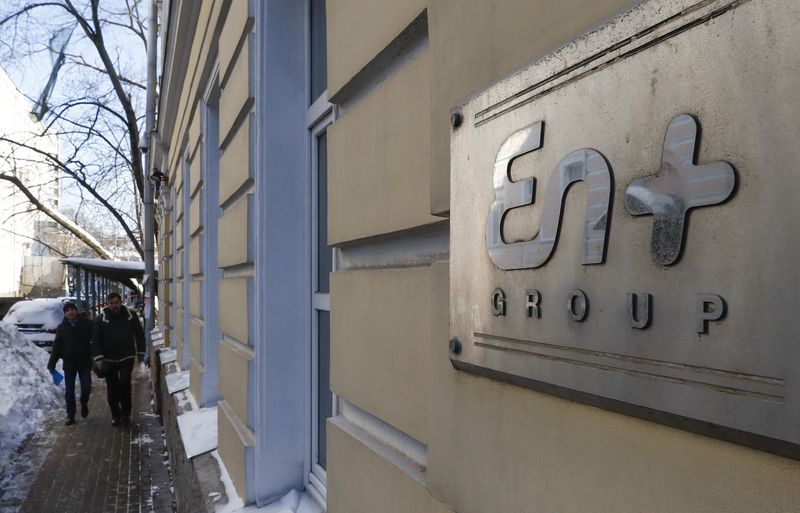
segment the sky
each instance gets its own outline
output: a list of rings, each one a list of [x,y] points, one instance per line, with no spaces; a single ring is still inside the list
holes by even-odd
[[[56,57],[48,48],[49,39],[61,27],[71,27],[74,19],[60,7],[43,7],[32,10],[29,19],[21,18],[15,27],[7,26],[0,31],[0,63],[21,92],[34,103],[46,84]],[[146,75],[146,54],[142,40],[128,30],[107,24],[104,28],[104,37],[112,59],[119,62],[124,74],[144,85]],[[62,69],[53,92],[51,104],[57,104],[68,98],[85,95],[107,87],[111,83],[106,80],[92,84],[100,75],[68,61]],[[107,196],[111,196],[120,210],[128,210],[130,215],[134,215],[132,208],[134,197],[131,177],[120,172],[112,179],[97,180],[96,185]],[[103,67],[95,49],[78,26],[74,31],[67,48],[68,54],[80,56],[93,66]],[[82,205],[85,210],[97,209],[83,199],[73,180],[62,180],[61,209],[77,209]],[[112,162],[107,153],[111,149],[102,143],[90,148],[84,148],[79,156],[81,162],[95,164],[95,168],[88,168],[90,176],[93,169],[100,169]],[[145,92],[141,88],[129,87],[135,110],[143,116],[144,112]],[[29,3],[29,0],[3,0],[0,4],[0,18],[19,5]],[[101,4],[106,10],[124,13],[126,0],[107,0]],[[67,136],[61,136],[61,156],[72,154],[71,138]],[[62,123],[55,122],[54,128],[63,132],[67,127]],[[126,135],[117,129],[117,138],[127,142]],[[146,16],[147,2],[141,2],[141,14]],[[87,1],[77,0],[76,4],[86,9]],[[118,109],[118,104],[108,103],[113,108]],[[101,208],[98,215],[103,219]],[[115,20],[125,20],[121,16]]]

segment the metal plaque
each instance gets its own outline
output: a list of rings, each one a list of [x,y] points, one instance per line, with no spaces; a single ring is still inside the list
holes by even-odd
[[[792,0],[678,0],[642,2],[615,20],[481,92],[454,110],[463,123],[454,125],[451,142],[451,363],[458,369],[795,458],[800,458],[800,295],[796,262],[800,243],[800,73],[800,56],[795,43],[800,37],[800,3]]]

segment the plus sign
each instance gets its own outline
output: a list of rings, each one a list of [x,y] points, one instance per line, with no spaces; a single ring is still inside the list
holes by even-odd
[[[722,161],[701,165],[695,165],[698,126],[696,120],[688,114],[682,114],[671,120],[666,133],[660,171],[655,175],[635,180],[627,187],[625,194],[625,207],[631,215],[652,214],[654,218],[651,245],[651,254],[656,264],[667,266],[675,263],[680,254],[683,242],[685,218],[690,209],[722,203],[732,195],[735,184],[735,172],[729,163]]]

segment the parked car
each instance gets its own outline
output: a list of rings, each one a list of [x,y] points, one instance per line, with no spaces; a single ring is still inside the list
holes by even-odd
[[[86,300],[78,299],[75,297],[65,296],[55,298],[59,300],[63,303],[70,302],[76,305],[80,315],[83,316],[88,316],[89,309],[89,305]],[[47,299],[33,299],[36,300],[49,300]]]
[[[55,336],[55,329],[63,319],[63,305],[67,302],[71,302],[71,298],[63,298],[49,299],[41,298],[39,299],[21,301],[14,304],[3,319],[4,322],[15,325],[21,334],[36,345],[51,350]],[[86,314],[85,304],[81,303],[78,307],[80,313]]]

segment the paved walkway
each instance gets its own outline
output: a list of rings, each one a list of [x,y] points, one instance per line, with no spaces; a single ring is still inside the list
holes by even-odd
[[[94,377],[89,415],[85,420],[78,416],[76,426],[63,426],[65,412],[59,411],[42,432],[34,436],[20,452],[15,477],[11,482],[4,482],[0,495],[0,513],[130,513],[171,513],[174,509],[168,463],[159,420],[151,411],[147,369],[141,368],[134,371],[134,409],[130,427],[113,427],[106,399],[105,381]]]

